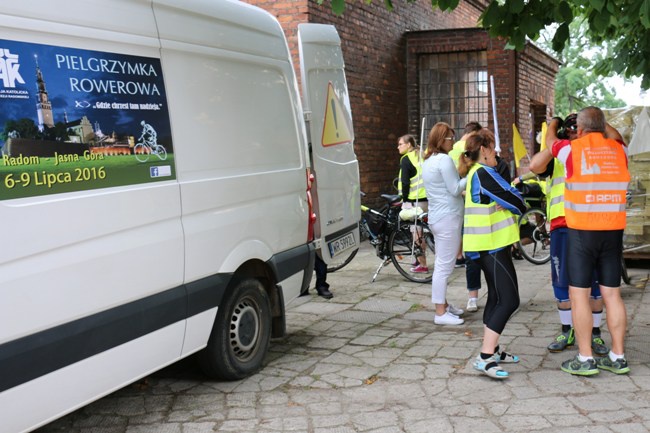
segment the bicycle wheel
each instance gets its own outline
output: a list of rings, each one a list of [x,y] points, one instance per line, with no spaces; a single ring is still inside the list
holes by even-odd
[[[164,161],[165,160],[167,159],[167,152],[165,148],[161,145],[156,145],[155,152],[159,159]]]
[[[356,255],[359,249],[353,251],[347,255],[344,254],[339,257],[335,258],[327,267],[327,273],[331,273],[341,269],[351,262]]]
[[[628,285],[631,284],[631,279],[628,273],[626,264],[625,259],[624,257],[621,257],[621,274],[623,282]]]
[[[400,274],[409,280],[414,282],[423,283],[431,282],[435,256],[435,247],[433,235],[426,224],[418,222],[417,229],[412,229],[413,224],[404,224],[397,230],[391,233],[388,240],[388,251],[393,264]],[[415,272],[418,261],[417,257],[424,257],[428,269],[423,272]]]
[[[534,264],[543,264],[550,261],[550,221],[548,221],[544,211],[537,208],[531,208],[525,212],[519,219],[521,238],[518,244],[519,250],[525,259]]]
[[[140,162],[145,162],[149,159],[149,155],[150,151],[148,147],[143,145],[142,143],[139,143],[134,146],[134,154],[136,159]]]

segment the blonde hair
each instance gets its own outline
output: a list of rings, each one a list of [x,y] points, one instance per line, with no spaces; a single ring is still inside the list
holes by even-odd
[[[465,177],[480,157],[480,147],[490,148],[491,144],[495,143],[495,139],[493,133],[487,129],[483,128],[467,138],[465,145],[465,151],[460,155],[458,171],[460,176]]]

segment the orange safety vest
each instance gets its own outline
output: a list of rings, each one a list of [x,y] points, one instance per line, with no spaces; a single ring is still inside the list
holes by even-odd
[[[626,200],[625,196],[630,177],[627,167],[627,158],[621,143],[615,140],[605,138],[602,133],[590,133],[571,142],[571,155],[573,166],[573,172],[570,178],[565,178],[565,190],[564,194],[566,223],[569,228],[581,230],[615,230],[624,229],[626,224],[626,217],[625,208]]]

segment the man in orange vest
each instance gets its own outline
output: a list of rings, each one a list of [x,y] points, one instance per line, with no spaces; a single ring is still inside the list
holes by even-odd
[[[607,123],[603,113],[598,107],[586,107],[580,111],[577,118],[578,138],[572,141],[557,139],[558,120],[554,119],[549,123],[546,142],[554,157],[564,164],[566,177],[564,198],[566,223],[568,228],[567,255],[570,259],[568,268],[569,294],[571,300],[573,321],[579,353],[575,358],[564,362],[560,369],[571,374],[587,376],[598,374],[600,368],[619,374],[624,374],[630,371],[624,355],[624,338],[627,324],[626,309],[620,294],[621,263],[623,231],[626,223],[625,196],[630,177],[627,167],[626,149],[621,134]],[[612,338],[612,348],[607,356],[594,360],[591,345],[591,334],[593,322],[589,299],[594,269],[596,270],[603,300],[607,309],[607,325]]]

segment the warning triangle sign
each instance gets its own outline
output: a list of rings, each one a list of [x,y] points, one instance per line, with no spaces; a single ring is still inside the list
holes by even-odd
[[[347,111],[341,103],[338,98],[331,82],[328,86],[327,102],[323,127],[322,142],[322,146],[328,146],[350,142],[353,138],[350,127],[348,123],[346,115]]]

